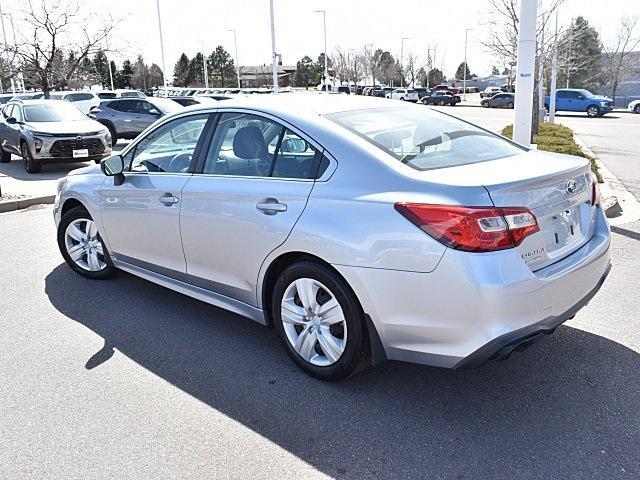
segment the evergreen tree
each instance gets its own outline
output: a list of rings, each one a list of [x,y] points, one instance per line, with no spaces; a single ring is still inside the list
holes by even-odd
[[[123,61],[122,68],[116,73],[116,77],[113,82],[118,84],[116,88],[131,88],[131,82],[134,72],[133,67],[131,61],[127,59]]]
[[[303,87],[307,88],[312,82],[316,77],[316,67],[312,59],[308,56],[304,56],[301,60],[297,62],[296,69],[294,77],[294,81],[295,85],[299,87]]]
[[[471,74],[467,63],[463,62],[461,62],[456,71],[455,78],[459,80],[461,80],[465,78],[465,70],[466,72],[466,77],[467,79],[471,78]]]
[[[180,87],[186,87],[189,82],[189,59],[185,53],[182,53],[174,68],[174,80],[173,85]]]
[[[198,52],[195,57],[192,58],[189,63],[189,84],[192,86],[202,87],[205,83],[204,80],[203,57],[202,53]]]
[[[148,81],[147,88],[151,88],[161,86],[164,84],[163,73],[160,67],[156,64],[152,64],[149,68],[149,76]]]
[[[496,76],[500,74],[500,73],[497,67],[494,65],[492,68],[491,75]]]
[[[136,62],[133,66],[133,74],[131,78],[131,83],[134,88],[144,90],[148,90],[149,71],[148,67],[144,62],[142,55],[138,55]]]
[[[430,71],[428,76],[429,80],[429,87],[433,87],[444,82],[445,82],[446,78],[441,70],[435,68]]]
[[[598,33],[588,22],[584,17],[578,16],[570,28],[566,30],[559,42],[558,53],[560,64],[558,71],[558,87],[566,85],[567,73],[567,66],[569,70],[569,87],[584,88],[591,91],[598,91],[605,81],[606,76],[602,66],[602,59],[603,47]]]
[[[109,67],[108,60],[106,54],[103,50],[99,50],[95,55],[92,60],[94,69],[99,80],[103,87],[110,87],[110,80]]]
[[[235,86],[237,82],[234,81],[235,69],[233,60],[230,54],[225,50],[223,46],[219,45],[211,54],[208,59],[208,64],[210,71],[214,78],[217,85],[222,87]]]

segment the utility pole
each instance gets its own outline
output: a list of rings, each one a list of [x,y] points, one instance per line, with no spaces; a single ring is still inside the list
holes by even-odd
[[[537,0],[521,0],[517,60],[517,69],[514,116],[513,140],[524,145],[529,146],[531,142],[534,80],[536,45]]]
[[[569,50],[567,59],[566,74],[566,88],[570,88],[570,70],[572,50],[573,34],[574,23],[573,18],[571,20],[569,40]]]
[[[237,88],[241,88],[240,67],[238,57],[237,39],[236,30],[234,29],[230,29],[226,31],[233,32],[234,38],[235,58],[237,77]]]
[[[4,20],[4,15],[0,4],[0,21],[2,28],[3,38],[5,47],[6,57],[9,69],[11,84],[12,93],[16,94],[14,77],[13,70],[13,66],[11,61],[9,57],[7,40],[6,35]]]
[[[404,88],[404,77],[403,60],[403,56],[404,50],[403,46],[404,44],[404,40],[409,39],[411,38],[409,37],[401,37],[401,44],[400,65],[401,82],[400,86]]]
[[[163,39],[161,20],[160,5],[160,0],[156,0],[159,36],[160,42],[161,56],[163,75],[163,83],[165,87],[168,86],[165,57]]]
[[[549,122],[553,124],[555,120],[556,102],[557,72],[557,61],[558,63],[557,54],[558,32],[558,14],[556,11],[555,25],[555,29],[553,49],[552,56],[552,67],[551,78],[550,91],[549,114]]]
[[[275,26],[274,13],[273,0],[270,0],[270,11],[271,31],[272,53],[272,64],[273,86],[273,93],[277,94],[279,90],[278,87],[278,83],[277,68],[278,70],[277,62],[277,58],[275,38]]]
[[[208,77],[208,73],[207,60],[206,53],[204,47],[204,41],[202,41],[202,46],[203,66],[203,72],[205,88],[207,89],[209,88]]]
[[[328,91],[328,84],[327,86],[328,78],[328,67],[327,46],[326,23],[326,10],[315,10],[314,13],[322,13],[323,19],[324,43],[324,64],[323,83],[325,86],[325,91]]]
[[[543,28],[541,34],[540,53],[540,57],[538,75],[538,122],[543,122],[545,113],[544,106],[544,76],[545,54],[545,28]],[[546,21],[543,17],[542,25],[546,26]]]
[[[463,85],[463,101],[466,101],[466,93],[467,71],[467,47],[468,31],[473,29],[467,28],[465,28],[465,33],[464,54],[464,64]]]

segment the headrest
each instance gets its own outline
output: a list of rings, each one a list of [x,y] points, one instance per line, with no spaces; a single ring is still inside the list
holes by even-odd
[[[246,126],[239,129],[234,136],[233,147],[234,155],[239,158],[246,159],[254,159],[261,158],[267,147],[261,130],[255,126]]]

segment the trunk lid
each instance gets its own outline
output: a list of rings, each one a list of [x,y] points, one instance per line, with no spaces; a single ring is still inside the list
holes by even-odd
[[[525,263],[534,271],[560,260],[584,245],[593,235],[595,220],[595,207],[591,206],[592,183],[589,161],[583,158],[532,150],[522,154],[490,161],[425,172],[430,179],[460,186],[483,185],[496,207],[526,207],[536,216],[540,231],[525,238],[518,248]]]
[[[540,231],[524,239],[518,248],[525,263],[534,271],[542,268],[562,259],[584,245],[593,235],[595,208],[591,205],[592,195],[592,178],[588,160],[551,154],[534,154],[530,161],[536,164],[532,169],[522,168],[531,174],[529,178],[509,180],[501,182],[488,182],[484,184],[494,204],[499,207],[525,207],[530,209],[537,219]]]

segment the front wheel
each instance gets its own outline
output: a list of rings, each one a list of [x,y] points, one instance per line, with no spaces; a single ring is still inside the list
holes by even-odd
[[[587,108],[587,115],[592,118],[596,117],[600,115],[600,111],[598,106],[594,105],[592,105]]]
[[[508,109],[512,109],[514,108],[514,104],[512,102],[508,102],[506,105],[506,106]]]
[[[305,261],[291,265],[283,271],[276,283],[272,295],[272,317],[288,354],[299,367],[310,375],[323,380],[334,381],[347,377],[356,371],[360,365],[364,365],[369,357],[369,349],[364,322],[364,315],[357,299],[346,283],[330,269],[317,263]]]
[[[634,107],[634,113],[639,114],[640,114],[640,104],[639,104]]]
[[[115,269],[108,251],[98,231],[97,226],[89,213],[84,207],[78,206],[70,210],[63,215],[58,227],[57,240],[60,251],[68,266],[77,273],[87,278],[94,279],[103,279],[112,275]]]
[[[26,142],[22,142],[21,147],[21,155],[23,159],[26,172],[32,174],[40,172],[42,168],[42,164],[33,158],[31,154],[28,146]]]

